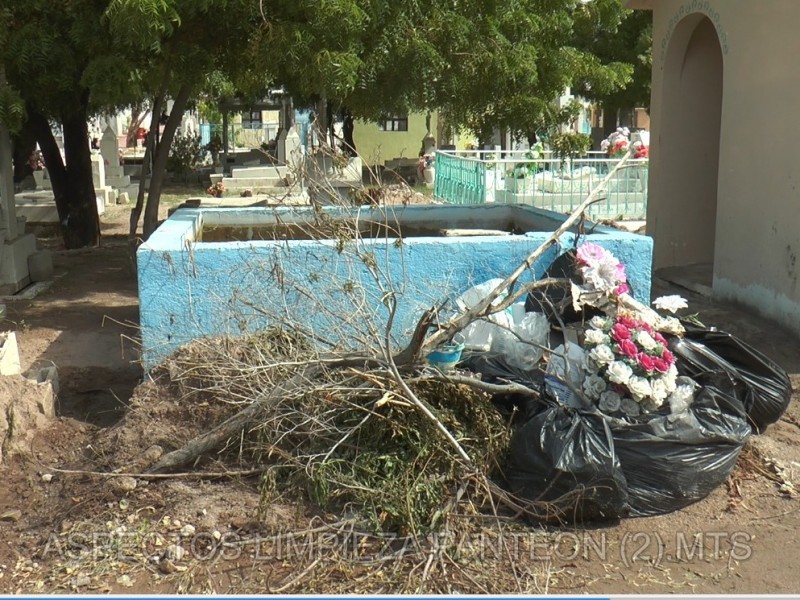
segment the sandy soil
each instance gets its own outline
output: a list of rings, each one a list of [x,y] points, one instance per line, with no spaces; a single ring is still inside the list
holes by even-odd
[[[362,577],[364,591],[448,591],[439,584],[457,571],[470,574],[454,592],[609,593],[791,593],[800,589],[799,505],[791,486],[800,469],[800,409],[795,401],[779,422],[751,440],[732,478],[707,498],[683,510],[663,516],[627,520],[612,526],[581,529],[515,528],[510,537],[511,550],[500,557],[486,556],[487,565],[508,571],[482,580],[478,575],[482,567],[463,558],[436,578],[423,566],[404,573],[405,586],[377,584],[387,567],[361,564],[344,567],[340,557],[260,555],[241,551],[243,540],[263,532],[319,524],[320,516],[298,506],[275,504],[259,513],[258,480],[246,477],[230,480],[103,478],[57,470],[108,471],[126,451],[127,472],[145,467],[159,452],[148,441],[167,434],[182,440],[205,426],[206,413],[180,405],[153,381],[144,381],[136,358],[137,288],[123,235],[128,210],[117,206],[104,216],[104,242],[98,249],[70,252],[55,250],[56,277],[52,287],[32,300],[8,302],[9,317],[0,328],[17,330],[24,369],[43,361],[58,365],[61,386],[55,418],[36,432],[28,451],[5,460],[0,469],[0,592],[161,593],[179,592],[325,592],[357,588]],[[731,307],[657,281],[657,292],[682,293],[705,320],[750,342],[788,370],[796,390],[800,381],[800,344],[780,328]],[[199,560],[197,555],[221,535],[237,542],[214,561]],[[120,421],[134,406],[143,417]],[[41,243],[57,247],[57,241],[43,239]],[[193,545],[203,533],[203,547]]]

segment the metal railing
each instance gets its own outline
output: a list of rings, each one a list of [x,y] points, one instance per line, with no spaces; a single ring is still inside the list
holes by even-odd
[[[543,159],[529,159],[524,151],[473,151],[436,151],[434,197],[455,204],[479,204],[487,202],[530,205],[558,212],[570,212],[582,203],[591,190],[606,176],[619,160],[600,152],[591,152],[584,158],[561,160],[546,152]],[[601,200],[590,207],[587,212],[593,219],[645,219],[647,206],[647,183],[649,163],[647,159],[630,159],[608,182]]]

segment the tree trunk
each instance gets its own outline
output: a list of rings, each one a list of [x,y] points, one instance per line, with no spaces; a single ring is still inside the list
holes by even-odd
[[[68,249],[72,249],[95,246],[99,243],[100,233],[95,191],[93,185],[87,121],[87,113],[85,107],[68,117],[62,117],[64,143],[65,165],[49,124],[45,117],[38,113],[29,109],[28,115],[30,123],[35,132],[51,182],[65,246]]]
[[[29,106],[27,108],[28,121],[33,131],[42,153],[43,158],[51,183],[60,223],[65,223],[69,214],[67,197],[67,174],[60,150],[51,129],[48,120]]]
[[[161,192],[171,145],[176,131],[181,122],[192,88],[189,84],[183,84],[175,97],[172,110],[167,121],[161,140],[156,151],[144,217],[143,232],[143,239],[147,240],[156,228],[158,224],[158,212]]]
[[[62,222],[64,241],[67,249],[79,248],[98,245],[100,238],[100,229],[96,195],[93,182],[86,109],[84,107],[74,114],[62,118],[66,167],[66,217]]]
[[[354,157],[357,156],[357,151],[353,136],[354,130],[354,117],[349,113],[345,113],[343,120],[343,150],[344,154],[350,157]]]
[[[13,180],[16,185],[33,174],[33,169],[29,163],[29,159],[36,148],[37,141],[34,129],[30,122],[30,119],[26,119],[21,129],[17,134],[12,136],[13,152]]]
[[[602,104],[603,114],[603,135],[607,138],[610,134],[615,132],[618,126],[618,106],[613,106],[607,103]]]
[[[132,259],[135,259],[135,252],[138,245],[138,225],[144,206],[144,202],[145,192],[147,188],[147,179],[151,171],[150,166],[156,143],[155,131],[157,130],[158,117],[155,115],[160,115],[161,108],[163,104],[166,92],[166,88],[163,84],[154,100],[152,110],[151,126],[145,141],[145,152],[141,168],[139,186],[136,203],[131,210],[131,214],[129,222],[129,244],[132,255]]]
[[[136,135],[144,120],[147,112],[145,106],[135,107],[132,110],[131,120],[126,133],[126,146],[136,146]]]

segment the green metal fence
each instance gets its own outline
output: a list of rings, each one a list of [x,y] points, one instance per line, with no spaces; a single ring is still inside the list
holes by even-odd
[[[434,196],[455,204],[480,204],[486,201],[485,192],[486,166],[479,158],[466,156],[458,156],[451,153],[437,152],[435,164],[436,172],[434,183]]]
[[[435,197],[453,204],[479,204],[485,202],[531,205],[558,212],[570,212],[582,203],[591,190],[606,176],[619,160],[609,158],[603,153],[592,153],[586,158],[563,161],[556,158],[530,159],[525,157],[524,151],[505,152],[493,151],[438,151],[436,159]],[[647,206],[648,159],[628,160],[606,184],[600,201],[590,207],[587,213],[596,220],[602,218],[635,220],[645,218]]]

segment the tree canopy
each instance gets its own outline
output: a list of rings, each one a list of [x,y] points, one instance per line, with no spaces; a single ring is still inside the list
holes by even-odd
[[[626,15],[619,0],[594,0],[585,3],[572,0],[431,0],[425,3],[358,0],[329,0],[320,11],[318,2],[309,0],[293,3],[287,12],[272,3],[261,32],[267,47],[286,48],[286,56],[275,61],[276,76],[298,99],[324,97],[360,117],[375,119],[400,110],[441,110],[452,123],[485,134],[501,126],[523,135],[537,130],[554,117],[553,102],[569,85],[609,94],[624,88],[631,81],[635,66],[617,56],[629,57],[628,48],[601,53],[586,40],[615,32]]]
[[[577,42],[579,46],[591,52],[601,60],[616,60],[632,65],[632,73],[628,84],[615,89],[597,88],[589,80],[577,82],[576,92],[588,99],[599,102],[607,109],[613,110],[640,107],[649,107],[652,63],[652,12],[625,10],[617,27],[592,27],[587,23],[577,31]]]
[[[150,104],[157,119],[169,97],[175,102],[159,146],[148,144],[154,167],[145,214],[145,238],[156,225],[160,188],[171,140],[189,101],[233,94],[255,99],[273,85],[283,85],[301,106],[322,100],[350,115],[375,120],[390,113],[440,110],[454,127],[467,127],[484,136],[497,126],[525,136],[565,116],[552,105],[568,86],[592,98],[623,98],[649,77],[634,77],[648,67],[641,17],[623,9],[620,0],[436,0],[399,2],[380,0],[74,0],[65,4],[41,0],[0,0],[0,60],[5,66],[10,86],[0,86],[0,117],[10,124],[20,119],[23,101],[28,123],[37,118],[42,137],[46,121],[58,121],[64,127],[68,169],[80,172],[81,188],[71,187],[56,197],[62,222],[91,221],[90,164],[79,122],[98,112],[111,112],[123,106]],[[76,233],[70,245],[96,243],[95,224]],[[131,220],[133,232],[142,209],[140,197]]]

